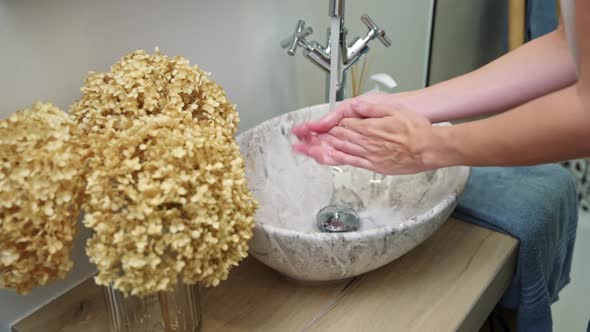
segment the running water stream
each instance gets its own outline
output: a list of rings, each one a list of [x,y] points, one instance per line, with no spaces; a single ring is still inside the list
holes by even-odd
[[[329,97],[330,111],[334,110],[336,103],[337,86],[339,79],[339,66],[338,66],[340,59],[340,25],[341,21],[340,17],[332,17],[331,20],[330,45],[330,84]]]

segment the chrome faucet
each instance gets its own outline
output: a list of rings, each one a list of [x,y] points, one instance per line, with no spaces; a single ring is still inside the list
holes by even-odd
[[[340,27],[339,36],[340,54],[338,66],[338,80],[336,98],[338,100],[344,100],[345,80],[345,72],[369,51],[368,43],[377,37],[387,48],[391,45],[391,41],[386,37],[385,31],[379,28],[367,14],[361,15],[361,20],[369,29],[367,35],[363,38],[356,37],[349,45],[346,40],[347,34],[347,30],[344,26],[344,0],[330,0],[329,12],[329,16],[340,18]],[[329,87],[330,67],[331,55],[332,51],[330,45],[330,31],[328,34],[328,41],[325,47],[315,41],[308,42],[306,38],[313,33],[313,28],[305,26],[305,22],[299,19],[294,33],[288,38],[281,42],[281,46],[289,51],[286,52],[293,57],[296,53],[296,49],[300,46],[304,48],[304,55],[312,62],[327,72],[326,86]],[[326,97],[329,93],[329,88],[326,88]]]

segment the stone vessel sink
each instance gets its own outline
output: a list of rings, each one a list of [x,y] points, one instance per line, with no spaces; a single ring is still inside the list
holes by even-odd
[[[308,282],[324,282],[350,278],[378,268],[398,258],[421,243],[436,231],[448,217],[456,206],[458,196],[463,190],[469,175],[469,167],[454,167],[413,175],[384,177],[365,170],[349,167],[336,168],[319,165],[311,159],[292,153],[291,144],[297,139],[289,132],[293,125],[319,117],[328,111],[328,105],[319,105],[288,113],[269,120],[239,135],[237,139],[244,157],[249,185],[260,205],[256,218],[254,236],[250,244],[250,254],[266,265],[293,279]],[[359,213],[361,225],[358,231],[345,233],[322,233],[316,223],[316,215],[319,210],[335,201],[353,206]]]

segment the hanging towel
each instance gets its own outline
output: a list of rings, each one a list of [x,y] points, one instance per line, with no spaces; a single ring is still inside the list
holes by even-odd
[[[519,332],[537,332],[552,331],[552,321],[550,305],[558,299],[558,293],[570,280],[570,272],[578,219],[578,212],[575,181],[568,171],[563,167],[554,164],[529,167],[497,168],[472,168],[472,173],[454,215],[461,220],[511,235],[519,240],[518,259],[515,275],[509,288],[503,296],[500,303],[504,306],[518,311],[517,324]]]
[[[555,30],[558,24],[557,9],[557,5],[555,0],[527,0],[526,17],[526,37],[527,41],[534,39]]]

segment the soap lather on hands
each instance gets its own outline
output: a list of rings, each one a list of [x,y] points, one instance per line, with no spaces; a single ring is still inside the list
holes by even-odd
[[[316,121],[304,123],[294,127],[292,131],[300,141],[293,145],[293,151],[309,156],[321,164],[334,166],[349,165],[388,175],[417,173],[437,167],[429,158],[427,146],[436,140],[430,121],[424,116],[410,110],[405,106],[397,102],[388,94],[371,94],[343,101],[333,111]]]

